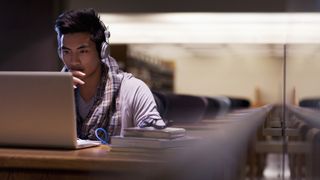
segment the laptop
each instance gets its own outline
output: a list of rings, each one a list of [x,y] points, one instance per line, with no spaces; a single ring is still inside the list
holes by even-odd
[[[63,72],[6,72],[2,71],[0,75],[0,146],[30,147],[43,148],[76,149],[100,145],[100,141],[78,140],[76,130],[76,117],[74,95],[72,77],[71,73]]]

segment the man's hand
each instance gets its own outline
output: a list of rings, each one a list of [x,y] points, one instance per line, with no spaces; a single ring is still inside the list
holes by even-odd
[[[157,129],[162,129],[166,128],[166,126],[165,122],[161,119],[159,120],[154,120],[152,124],[153,127]]]
[[[81,80],[85,75],[83,72],[79,71],[71,71],[73,78],[73,87],[76,88],[77,88],[78,85],[82,85],[86,83],[82,80]]]
[[[157,129],[163,129],[167,127],[165,123],[162,119],[156,119],[158,120],[153,119],[151,122],[145,121],[143,121],[137,125],[141,128],[148,127],[153,127]]]

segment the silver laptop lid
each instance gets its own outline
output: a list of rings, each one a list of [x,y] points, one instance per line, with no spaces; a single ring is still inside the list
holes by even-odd
[[[0,146],[16,146],[37,147],[60,148],[75,148],[77,139],[76,130],[76,119],[73,87],[72,82],[72,77],[70,73],[54,72],[0,72]]]

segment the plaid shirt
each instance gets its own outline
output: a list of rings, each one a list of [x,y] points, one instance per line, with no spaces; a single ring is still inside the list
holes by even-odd
[[[94,104],[91,108],[86,118],[84,119],[81,118],[77,108],[77,127],[78,137],[82,139],[96,139],[95,134],[95,129],[100,128],[105,128],[108,132],[109,136],[119,135],[121,127],[121,115],[120,110],[119,99],[118,95],[123,75],[116,62],[111,56],[102,60],[102,71],[101,80],[99,86],[97,90],[97,95]]]

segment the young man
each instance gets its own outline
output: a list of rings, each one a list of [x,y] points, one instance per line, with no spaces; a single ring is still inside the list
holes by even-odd
[[[109,136],[122,134],[123,128],[137,126],[141,127],[152,126],[156,128],[165,128],[165,124],[161,118],[156,108],[156,104],[152,94],[148,87],[140,80],[134,78],[131,74],[122,72],[119,68],[116,62],[109,54],[109,45],[108,43],[109,33],[97,14],[93,9],[85,9],[81,10],[74,10],[68,11],[60,15],[56,20],[55,29],[57,33],[58,43],[58,50],[59,56],[65,64],[63,71],[68,71],[72,73],[74,82],[77,113],[77,132],[80,139],[96,139],[94,131],[98,128],[103,128],[108,131]]]

